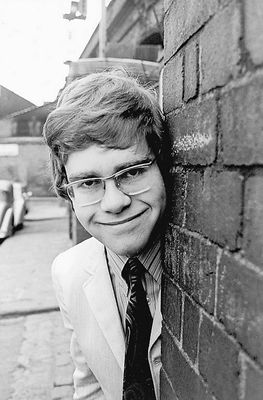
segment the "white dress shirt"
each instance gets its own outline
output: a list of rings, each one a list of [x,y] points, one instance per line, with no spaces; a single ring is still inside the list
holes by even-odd
[[[146,269],[143,285],[146,292],[147,299],[152,316],[154,315],[157,301],[160,289],[162,270],[161,264],[160,243],[158,240],[147,252],[141,254],[137,257]],[[125,329],[125,317],[128,300],[127,294],[128,290],[127,284],[121,275],[122,270],[129,257],[119,256],[109,249],[106,249],[106,254],[112,283],[118,308],[123,327]]]

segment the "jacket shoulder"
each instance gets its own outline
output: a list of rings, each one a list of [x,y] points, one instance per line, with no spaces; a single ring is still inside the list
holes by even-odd
[[[64,275],[68,276],[84,270],[90,270],[92,273],[93,266],[95,267],[102,257],[104,257],[104,245],[94,238],[90,238],[74,246],[59,254],[54,260],[52,266],[52,275],[58,275],[56,276]]]
[[[55,259],[54,261],[63,261],[67,260],[67,262],[76,261],[76,257],[78,258],[83,256],[83,254],[87,256],[92,256],[92,255],[102,251],[104,247],[104,245],[96,239],[92,237],[83,241],[59,254]]]

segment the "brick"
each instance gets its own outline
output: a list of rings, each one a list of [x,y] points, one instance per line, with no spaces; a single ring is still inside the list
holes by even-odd
[[[185,227],[192,231],[197,232],[202,232],[203,209],[203,188],[204,172],[197,170],[195,171],[189,171],[187,181],[187,188],[185,204],[185,210],[186,216]]]
[[[244,0],[245,12],[245,44],[250,54],[250,56],[255,65],[263,63],[263,45],[262,47],[263,39],[263,31],[262,27],[263,13],[263,5],[262,0]]]
[[[240,12],[239,7],[234,3],[225,8],[209,21],[200,35],[201,61],[201,92],[204,93],[216,87],[225,85],[230,78],[237,75],[238,71],[238,63],[240,59],[239,40],[241,35]]]
[[[183,284],[182,262],[184,255],[184,241],[179,232],[174,228],[172,224],[170,224],[167,229],[165,239],[164,258],[165,270],[170,276],[172,280],[181,285]],[[184,239],[187,240],[187,237]]]
[[[236,172],[224,171],[220,172],[212,170],[206,170],[204,176],[203,205],[204,209],[203,230],[204,234],[208,236],[212,240],[220,244],[227,245],[232,248],[236,248],[236,242],[240,227],[241,198],[242,190],[242,177]]]
[[[161,400],[178,400],[177,396],[176,396],[174,391],[169,382],[163,370],[164,369],[161,369],[160,374],[160,388]]]
[[[217,314],[219,319],[225,326],[227,331],[236,337],[239,343],[246,349],[250,356],[258,360],[263,366],[263,277],[255,272],[249,269],[242,263],[232,257],[225,254],[222,257],[219,267],[218,297],[217,308]]]
[[[223,95],[220,102],[221,108],[221,118],[222,140],[223,152],[222,150],[223,162],[227,165],[242,165],[263,164],[263,137],[262,133],[263,129],[263,78],[254,78],[253,80],[242,86],[231,90]]]
[[[165,321],[169,327],[175,337],[180,341],[181,331],[181,326],[182,304],[182,294],[180,290],[174,285],[172,283],[169,279],[163,277],[162,296],[162,311]]]
[[[162,338],[162,353],[163,367],[170,380],[172,384],[173,389],[178,399],[183,400],[213,400],[213,397],[209,393],[205,385],[198,374],[192,369],[182,354],[173,341],[171,337],[165,327],[163,327]]]
[[[211,314],[214,312],[215,283],[217,250],[215,246],[206,243],[206,242],[188,235],[187,233],[181,232],[171,225],[168,230],[165,245],[165,271],[169,273],[172,279],[187,291],[190,296]]]
[[[193,237],[188,237],[188,240],[185,240],[183,244],[184,248],[184,256],[182,261],[182,265],[184,281],[184,288],[193,299],[199,303],[205,310],[211,314],[214,312],[215,290],[216,262],[217,253],[216,251],[216,247],[208,244],[201,240]]]
[[[245,186],[245,204],[244,227],[244,246],[245,256],[251,261],[256,264],[263,269],[263,245],[262,247],[263,239],[263,201],[262,203],[263,195],[263,176],[255,176],[249,178]]]
[[[194,364],[196,362],[199,330],[199,310],[197,306],[187,297],[185,297],[184,303],[183,326],[183,343],[182,345],[184,350]]]
[[[185,109],[178,113],[173,113],[167,116],[167,125],[174,142],[173,146],[174,162],[179,163],[197,165],[206,165],[210,164],[215,160],[216,152],[216,135],[217,109],[215,99],[212,98],[201,102],[189,105]]]
[[[163,88],[165,95],[163,99],[163,106],[165,115],[166,114],[182,105],[183,89],[183,56],[181,52],[174,57],[164,66],[163,79]]]
[[[246,376],[245,391],[244,400],[262,400],[263,390],[263,373],[259,369],[254,367],[251,363],[247,363],[246,368]]]
[[[187,39],[191,36],[214,14],[217,9],[218,4],[217,0],[178,0],[172,2],[170,7],[165,16],[164,23],[165,32],[164,41],[165,60],[169,59]]]
[[[219,400],[238,400],[238,376],[239,372],[238,361],[238,350],[233,341],[207,318],[204,314],[203,319],[201,323],[199,345],[199,368],[200,372],[208,384],[210,389]]]
[[[185,49],[184,70],[184,100],[187,101],[192,98],[196,96],[197,92],[198,78],[198,50],[196,41],[191,41],[190,43],[186,45]]]
[[[171,219],[174,224],[179,226],[183,226],[184,222],[184,218],[185,212],[184,208],[185,203],[186,183],[186,172],[180,167],[176,167],[172,175],[171,204]]]
[[[242,178],[237,172],[229,171],[220,171],[208,168],[205,172],[203,177],[201,172],[193,172],[189,173],[186,200],[186,221],[185,226],[191,230],[199,232],[214,242],[220,245],[227,245],[232,249],[237,248],[237,239],[240,232],[240,227],[241,219],[240,215],[242,206],[241,202],[242,192]]]

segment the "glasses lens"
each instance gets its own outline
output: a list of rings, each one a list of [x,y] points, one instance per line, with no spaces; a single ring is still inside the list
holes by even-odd
[[[77,181],[67,186],[67,192],[69,197],[80,206],[91,205],[101,201],[104,195],[104,181],[110,179],[114,179],[119,190],[128,195],[135,195],[150,189],[148,170],[154,161],[154,160],[144,164],[131,167],[105,178],[90,178]]]
[[[86,204],[91,204],[100,201],[103,196],[104,188],[103,181],[99,179],[94,179],[90,178],[92,179],[81,180],[71,185],[67,188],[67,192],[70,198],[76,202],[76,203],[81,205]]]
[[[151,164],[149,165],[139,166],[135,166],[128,169],[116,177],[118,184],[119,188],[125,193],[129,195],[132,195],[138,193],[143,190],[149,187],[148,172],[149,168]]]

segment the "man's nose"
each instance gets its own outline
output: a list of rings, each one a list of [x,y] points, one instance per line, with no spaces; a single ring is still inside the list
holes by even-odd
[[[128,207],[131,203],[131,198],[120,190],[118,188],[116,185],[115,181],[112,179],[108,179],[110,180],[105,181],[105,188],[104,195],[101,201],[100,206],[101,204],[101,209],[106,212],[116,213],[120,213],[124,208]]]

